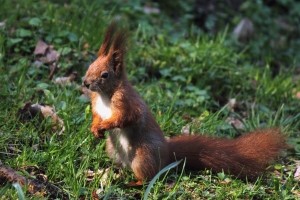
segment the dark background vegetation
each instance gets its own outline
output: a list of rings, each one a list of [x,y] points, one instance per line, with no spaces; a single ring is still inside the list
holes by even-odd
[[[129,51],[127,57],[127,68],[130,80],[149,105],[166,135],[179,134],[183,126],[188,126],[191,132],[204,132],[208,134],[229,137],[237,136],[255,128],[280,126],[289,137],[296,150],[291,160],[298,159],[299,153],[299,137],[300,65],[300,3],[295,0],[226,0],[222,1],[186,0],[158,1],[154,0],[104,1],[73,0],[65,1],[36,1],[32,0],[16,1],[0,1],[0,97],[1,101],[0,128],[0,159],[3,163],[19,170],[27,166],[36,166],[46,174],[49,180],[63,187],[70,197],[75,199],[81,195],[89,198],[91,193],[99,187],[100,178],[87,184],[84,171],[90,169],[94,170],[112,165],[103,151],[104,142],[96,146],[89,131],[90,117],[90,108],[86,99],[81,96],[80,89],[81,79],[90,63],[94,60],[106,27],[114,19],[121,25],[128,28],[130,34]],[[203,174],[196,176],[185,174],[182,180],[178,174],[171,175],[178,181],[175,190],[161,183],[156,186],[151,198],[155,199],[170,198],[192,199],[200,196],[204,198],[298,198],[294,188],[299,188],[299,182],[293,180],[294,161],[289,161],[286,167],[290,174],[271,178],[266,187],[260,186],[260,182],[252,188],[245,183],[238,181],[225,186],[221,184],[225,177],[214,177],[215,181],[207,180]],[[58,136],[50,127],[51,123],[46,120],[41,123],[24,123],[19,121],[18,112],[26,102],[41,103],[54,106],[59,116],[64,120],[66,128],[64,135]],[[50,64],[45,63],[39,67],[35,66],[36,57],[33,53],[38,40],[42,40],[53,47],[60,55],[53,79],[49,78]],[[132,174],[124,171],[123,177],[113,181],[101,191],[99,196],[107,197],[140,198],[144,190],[125,189],[121,183],[132,179]],[[58,77],[66,76],[76,71],[78,75],[73,84],[66,86],[55,85],[52,80]],[[17,197],[15,191],[7,184],[3,184],[0,193],[9,198]],[[243,35],[235,33],[238,24],[245,20],[249,23],[242,30],[247,32]],[[198,189],[190,194],[194,184],[198,184]]]

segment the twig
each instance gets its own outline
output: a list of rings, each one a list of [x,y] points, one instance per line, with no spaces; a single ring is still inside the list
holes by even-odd
[[[27,186],[27,192],[33,195],[37,194],[40,195],[45,196],[50,198],[50,199],[59,197],[61,199],[69,199],[68,195],[62,191],[62,189],[48,182],[43,181],[36,179],[31,178],[27,178],[19,174],[13,169],[9,167],[5,166],[1,163],[0,164],[0,182],[4,181],[13,183],[17,182],[18,183],[22,186]]]

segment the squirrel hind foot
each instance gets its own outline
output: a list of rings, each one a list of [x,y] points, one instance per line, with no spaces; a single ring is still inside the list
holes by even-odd
[[[136,181],[132,181],[126,184],[127,187],[134,187],[139,188],[143,186],[144,185],[142,180],[137,180],[139,181],[134,182]]]

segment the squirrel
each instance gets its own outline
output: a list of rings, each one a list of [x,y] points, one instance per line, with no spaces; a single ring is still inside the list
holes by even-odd
[[[270,163],[278,157],[281,151],[287,148],[285,138],[279,128],[273,128],[257,130],[234,139],[217,138],[200,135],[188,135],[176,136],[169,139],[165,138],[163,133],[146,104],[135,90],[128,80],[126,73],[124,59],[126,48],[127,35],[124,31],[120,29],[116,23],[111,23],[106,31],[103,42],[98,52],[98,56],[94,62],[90,65],[86,73],[82,84],[91,91],[92,118],[91,131],[96,138],[104,138],[104,131],[109,131],[106,142],[106,150],[108,155],[115,163],[129,168],[133,171],[137,181],[132,185],[141,185],[150,180],[164,167],[172,162],[182,159],[186,159],[186,169],[197,170],[210,169],[214,172],[227,172],[241,179],[254,180],[264,172]]]

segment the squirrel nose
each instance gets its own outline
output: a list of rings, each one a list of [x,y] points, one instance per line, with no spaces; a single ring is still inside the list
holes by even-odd
[[[88,88],[89,88],[90,84],[87,80],[84,80],[83,83],[84,86]]]

